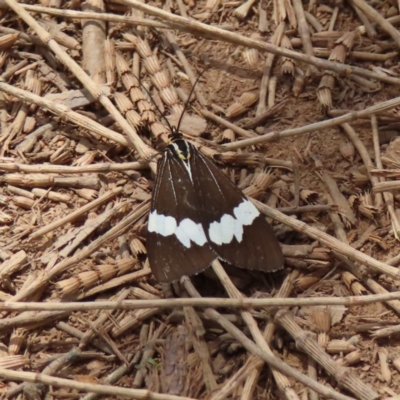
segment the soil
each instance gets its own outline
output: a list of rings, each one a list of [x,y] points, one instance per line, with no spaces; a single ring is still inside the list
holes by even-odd
[[[33,26],[22,7],[6,0],[13,10],[0,3],[0,125],[0,301],[24,303],[25,308],[11,309],[1,302],[0,341],[0,392],[7,398],[92,399],[97,398],[206,399],[277,399],[283,395],[268,364],[258,365],[245,339],[235,336],[235,326],[265,352],[266,342],[277,359],[339,394],[362,399],[397,398],[400,390],[399,300],[349,306],[313,304],[320,297],[335,299],[389,292],[395,294],[400,281],[396,273],[385,273],[360,258],[360,252],[386,263],[399,254],[398,188],[378,194],[376,186],[399,177],[398,106],[359,118],[356,113],[396,98],[400,78],[396,41],[372,15],[366,15],[376,31],[375,38],[359,30],[363,23],[349,2],[302,2],[308,18],[301,26],[309,30],[313,52],[349,67],[348,75],[310,66],[311,54],[299,61],[277,55],[272,61],[268,53],[182,26],[169,30],[182,52],[176,51],[166,30],[117,22],[82,21],[67,12],[95,10],[114,15],[173,23],[173,17],[156,18],[154,13],[142,13],[117,0],[108,2],[40,1],[49,13],[33,7],[28,11],[45,30]],[[223,263],[231,281],[227,283],[211,268],[189,279],[202,297],[211,300],[209,309],[187,307],[95,310],[98,301],[149,300],[195,297],[186,284],[160,285],[150,273],[146,252],[147,213],[155,178],[149,166],[164,146],[169,131],[159,111],[167,115],[181,112],[194,80],[203,72],[194,95],[188,104],[189,128],[183,129],[184,136],[215,161],[245,193],[252,193],[260,201],[307,224],[302,230],[269,218],[285,253],[285,269],[271,274],[242,270]],[[307,37],[300,37],[298,17],[291,2],[255,2],[243,18],[237,16],[243,1],[187,1],[145,3],[176,16],[186,13],[192,20],[265,43],[275,43],[305,56]],[[241,296],[252,298],[286,297],[311,300],[307,306],[249,308],[221,307],[211,299]],[[277,81],[275,94],[269,85],[270,114],[252,129],[245,128],[256,116],[263,74]],[[228,152],[230,145],[243,140],[306,126],[303,133],[266,140]],[[315,398],[315,392],[290,376],[285,397]],[[344,258],[322,237],[316,240],[307,227],[318,229],[342,241]],[[398,2],[374,2],[373,7],[385,18],[398,16]],[[115,115],[103,97],[77,94],[94,81],[111,100]],[[117,119],[120,114],[138,134],[145,150],[140,149]],[[94,305],[92,309],[52,310],[51,305],[77,302]],[[81,76],[60,61],[60,54],[88,70]],[[357,67],[377,75],[361,81],[351,67]],[[329,128],[307,130],[308,125],[333,120]],[[353,112],[346,124],[334,124],[334,117]],[[262,10],[266,10],[269,28],[259,31]],[[234,325],[228,329],[210,308],[218,311]],[[376,115],[379,148],[374,149],[373,123]],[[53,39],[44,47],[36,36],[49,34]],[[236,103],[243,111],[231,116],[225,112]],[[32,385],[26,372],[42,373]],[[283,37],[276,43],[279,24],[284,24]],[[127,70],[116,61],[115,52],[126,62]],[[278,6],[285,8],[290,20],[279,14]],[[357,391],[357,378],[369,389]],[[154,75],[166,70],[161,85]],[[360,10],[370,6],[362,0],[356,0]],[[35,301],[50,307],[38,311]],[[318,342],[323,361],[312,345]],[[125,394],[114,391],[120,388],[133,389]],[[313,16],[322,27],[317,33]],[[253,183],[255,178],[265,177],[263,183]],[[257,364],[258,375],[248,373]],[[103,45],[106,38],[114,53]],[[336,14],[336,23],[327,31]],[[314,211],[301,210],[314,205]]]

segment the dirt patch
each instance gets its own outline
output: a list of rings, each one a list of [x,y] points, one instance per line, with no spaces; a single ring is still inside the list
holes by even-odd
[[[1,6],[2,23],[0,29],[0,171],[0,268],[1,284],[0,359],[1,391],[8,398],[85,398],[221,399],[256,399],[321,395],[338,398],[344,393],[360,399],[391,398],[399,392],[398,300],[352,305],[343,303],[350,296],[390,293],[396,296],[399,279],[397,272],[400,228],[398,217],[399,164],[396,138],[399,124],[398,78],[398,3],[376,1],[373,8],[362,0],[317,3],[249,1],[184,1],[144,4],[132,1],[133,8],[119,2],[52,2],[30,6],[6,0],[13,10]],[[155,160],[166,145],[169,129],[161,115],[181,115],[195,79],[203,73],[186,110],[182,133],[200,151],[213,159],[246,194],[273,208],[265,211],[286,256],[284,270],[273,274],[243,270],[227,264],[216,266],[173,285],[160,285],[152,276],[146,252],[147,216],[154,186]],[[241,309],[227,299],[265,299],[265,303]],[[266,303],[275,296],[296,302],[285,307]],[[201,296],[206,303],[200,307],[189,299]],[[89,14],[79,15],[81,11],[104,15],[103,22]]]

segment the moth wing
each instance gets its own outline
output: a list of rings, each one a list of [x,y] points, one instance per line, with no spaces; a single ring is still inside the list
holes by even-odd
[[[175,158],[171,151],[167,149],[163,157],[158,164],[158,172],[152,199],[148,228],[147,243],[147,249],[150,266],[154,275],[159,282],[171,283],[184,275],[190,276],[206,269],[217,256],[208,243],[199,218],[198,207],[193,185],[188,172],[182,161]]]
[[[220,257],[231,264],[248,270],[274,271],[283,268],[283,254],[272,228],[265,218],[256,208],[216,165],[192,146],[192,156],[191,160],[192,170],[196,170],[196,179],[194,179],[194,188],[199,200],[199,209],[209,244]]]

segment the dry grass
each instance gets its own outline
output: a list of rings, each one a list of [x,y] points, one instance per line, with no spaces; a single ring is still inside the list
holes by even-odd
[[[348,4],[257,0],[222,2],[218,0],[143,3],[136,0],[116,1],[59,2],[51,0],[29,5],[5,0],[0,3],[0,273],[0,375],[3,379],[0,388],[3,398],[158,399],[307,399],[328,398],[370,400],[395,398],[399,390],[400,354],[398,350],[400,299],[398,294],[400,235],[399,207],[400,143],[396,138],[399,124],[399,34],[395,26],[400,20],[397,2],[374,3],[374,10],[365,0],[351,0]],[[146,221],[159,151],[169,133],[148,96],[148,92],[170,121],[178,120],[192,84],[205,68],[182,124],[182,131],[203,153],[216,160],[273,223],[285,257],[285,272],[269,275],[241,270],[217,261],[203,273],[162,288],[152,277],[146,255]]]

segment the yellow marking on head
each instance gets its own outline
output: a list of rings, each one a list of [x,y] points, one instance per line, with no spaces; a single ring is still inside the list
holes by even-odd
[[[178,158],[184,161],[186,161],[190,159],[191,155],[190,149],[186,141],[182,140],[181,140],[180,144],[185,146],[184,147],[183,149],[177,142],[172,142],[171,146],[173,147],[175,153]]]

